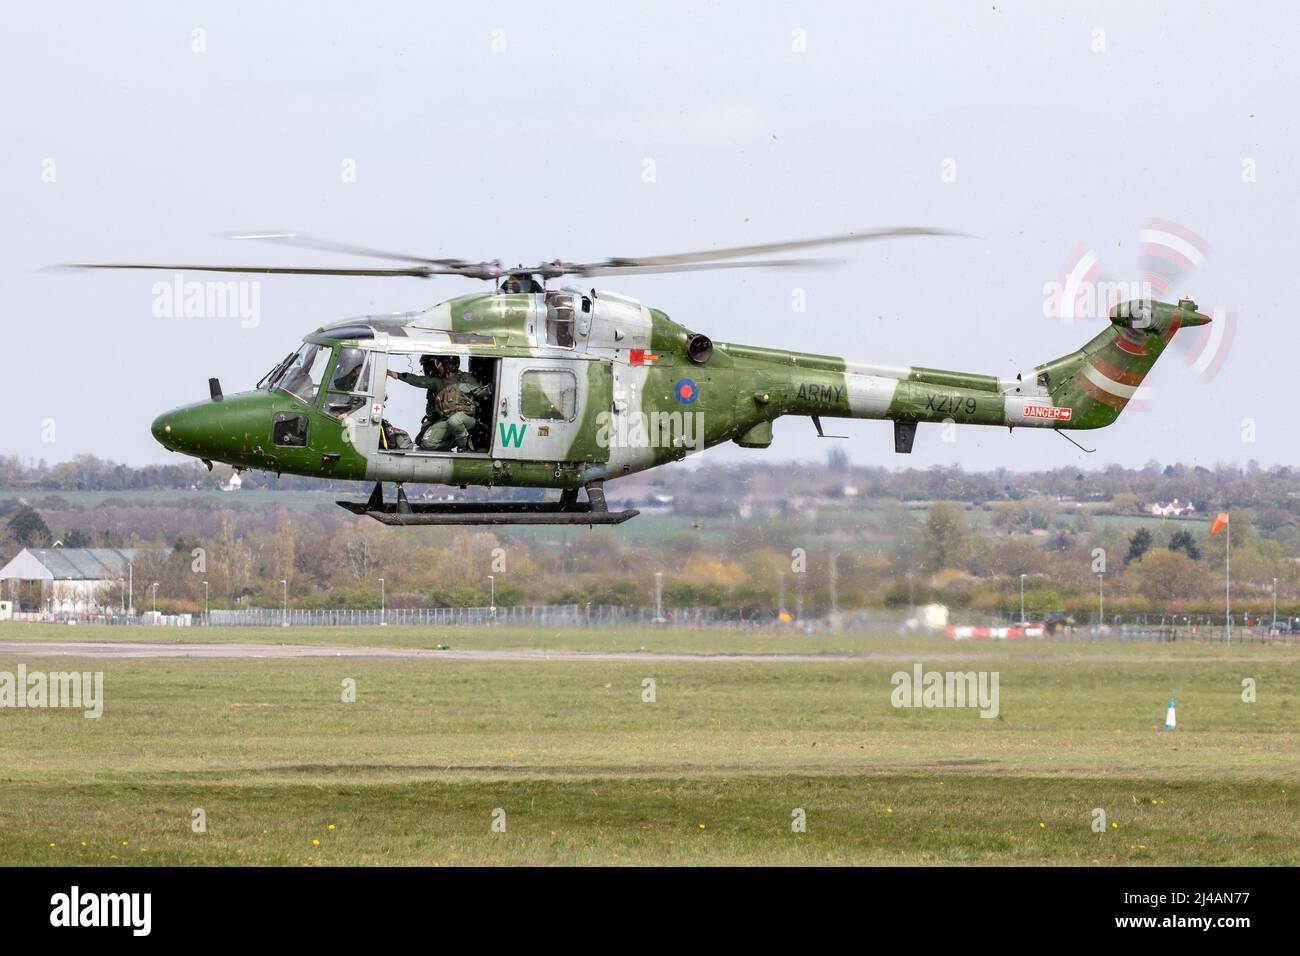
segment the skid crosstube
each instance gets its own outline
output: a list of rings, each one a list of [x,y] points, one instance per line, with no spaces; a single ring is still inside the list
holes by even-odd
[[[400,487],[396,503],[384,502],[379,485],[366,503],[337,501],[338,505],[355,514],[368,516],[384,524],[392,526],[447,525],[617,525],[639,514],[638,510],[607,511],[603,490],[597,485],[587,487],[589,501],[576,501],[576,489],[562,494],[561,500],[552,502],[409,502]]]

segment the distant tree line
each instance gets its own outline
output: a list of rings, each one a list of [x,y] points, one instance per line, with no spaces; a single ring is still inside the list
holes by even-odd
[[[305,607],[377,607],[382,577],[389,606],[458,606],[487,603],[494,585],[498,603],[652,604],[655,572],[660,572],[668,606],[700,605],[764,612],[906,606],[936,600],[965,613],[1018,613],[1022,574],[1029,612],[1062,611],[1087,620],[1103,587],[1109,613],[1214,611],[1221,606],[1224,536],[1210,537],[1208,517],[1220,509],[1233,512],[1233,589],[1245,606],[1264,607],[1277,577],[1281,609],[1297,603],[1300,546],[1300,492],[1292,469],[1169,466],[967,474],[954,467],[907,471],[852,467],[842,456],[827,464],[672,467],[612,484],[611,495],[646,509],[645,514],[619,529],[394,529],[348,514],[322,494],[318,505],[297,495],[291,506],[239,494],[115,496],[155,481],[159,491],[212,486],[223,476],[189,464],[136,470],[85,456],[50,467],[0,460],[0,563],[27,546],[162,548],[168,557],[149,573],[159,582],[159,607],[193,610],[201,606],[205,580],[213,606],[278,606],[286,580],[291,605]],[[1197,504],[1198,520],[1160,519],[1148,507],[1175,498]],[[245,486],[329,489],[329,483],[251,474]],[[356,485],[337,488],[355,497]]]

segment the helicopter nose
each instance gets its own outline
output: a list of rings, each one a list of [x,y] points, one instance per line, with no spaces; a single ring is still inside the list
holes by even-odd
[[[193,408],[185,407],[170,410],[158,416],[151,425],[151,431],[155,439],[166,448],[173,451],[190,452],[199,448],[201,443],[202,422]]]
[[[260,435],[269,437],[272,426],[273,410],[266,395],[260,392],[249,392],[223,396],[221,400],[206,400],[171,409],[157,416],[150,426],[151,433],[160,444],[169,450],[208,460],[224,461],[233,464],[232,456],[237,458],[260,440]]]
[[[153,436],[160,444],[170,449],[172,448],[171,435],[172,428],[169,419],[172,413],[165,413],[155,418],[150,429]]]

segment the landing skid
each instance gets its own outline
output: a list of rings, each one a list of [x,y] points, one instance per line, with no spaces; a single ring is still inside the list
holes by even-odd
[[[355,514],[368,516],[384,524],[392,526],[446,525],[618,525],[640,513],[636,510],[613,512],[608,510],[600,482],[587,486],[588,501],[578,502],[576,489],[565,489],[557,502],[461,502],[441,503],[409,502],[399,484],[397,502],[390,503],[383,500],[381,484],[377,484],[367,503],[337,501],[338,505]]]

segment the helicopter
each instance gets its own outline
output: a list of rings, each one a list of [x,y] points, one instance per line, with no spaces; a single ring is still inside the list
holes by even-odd
[[[943,229],[903,227],[669,255],[505,267],[498,261],[426,258],[284,232],[229,236],[402,263],[382,268],[79,263],[75,268],[414,278],[458,276],[493,282],[493,290],[460,296],[419,311],[347,319],[315,329],[249,391],[225,395],[217,378],[209,380],[209,399],[164,412],[150,426],[154,438],[169,450],[232,467],[374,483],[367,502],[339,501],[340,506],[388,525],[620,524],[639,512],[609,510],[604,484],[728,441],[746,448],[769,448],[775,418],[805,415],[822,438],[825,417],[892,420],[895,453],[911,453],[920,422],[1052,429],[1061,432],[1104,427],[1114,422],[1178,330],[1211,322],[1189,298],[1173,304],[1146,299],[1117,303],[1109,312],[1107,326],[1079,349],[1008,378],[932,368],[855,363],[840,357],[715,341],[632,298],[594,288],[548,287],[553,280],[725,269],[822,267],[839,260],[770,256],[822,246],[911,237],[960,235]],[[391,388],[417,361],[445,376],[415,382],[473,382],[460,439],[430,443],[424,436],[440,417],[431,386],[427,417],[415,437],[386,418]],[[406,483],[557,489],[557,501],[411,502],[403,489]],[[396,485],[395,500],[384,498],[384,483]]]

